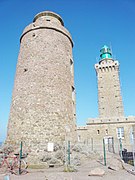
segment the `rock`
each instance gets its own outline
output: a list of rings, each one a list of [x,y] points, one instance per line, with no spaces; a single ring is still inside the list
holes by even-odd
[[[59,150],[55,153],[55,158],[58,159],[62,160],[62,162],[64,158],[64,154],[63,151]]]
[[[118,171],[123,169],[122,163],[119,159],[113,158],[115,159],[111,159],[108,163],[108,169],[115,170],[113,171]]]
[[[62,148],[60,144],[55,143],[54,146],[54,151],[57,151],[61,149]]]
[[[75,166],[80,166],[81,165],[81,161],[79,157],[79,156],[76,155],[71,162],[71,164],[73,164]]]
[[[96,169],[93,169],[90,171],[88,176],[102,176],[106,173],[105,172],[104,170],[99,168],[94,168]]]
[[[59,160],[55,158],[53,158],[47,163],[52,164],[61,164]]]
[[[50,158],[52,158],[50,154],[45,154],[41,160],[41,161],[46,162],[50,160],[52,159]]]
[[[84,150],[80,153],[83,154],[86,156],[89,156],[89,152],[88,152]]]
[[[76,152],[81,152],[82,150],[82,149],[81,145],[77,144],[71,149]]]
[[[20,152],[20,148],[16,148],[18,149],[15,149],[14,154],[19,154]]]
[[[10,145],[8,145],[4,144],[1,148],[1,150],[0,151],[4,153],[9,154],[13,152],[14,150],[12,146]]]

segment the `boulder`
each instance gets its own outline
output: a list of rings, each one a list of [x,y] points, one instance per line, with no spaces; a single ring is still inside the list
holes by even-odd
[[[123,169],[123,167],[122,163],[120,159],[112,158],[114,159],[110,159],[107,164],[108,164],[108,169],[115,170],[113,171],[118,171]]]
[[[62,160],[63,162],[64,158],[64,154],[62,150],[58,150],[55,154],[55,158],[58,159]]]
[[[96,168],[94,169],[93,169],[90,171],[88,176],[102,176],[106,173],[105,172],[103,169],[99,168]]]
[[[78,144],[77,144],[71,149],[76,152],[81,152],[82,150],[82,146]]]
[[[51,154],[47,153],[41,158],[41,161],[46,162],[52,159],[52,158]]]

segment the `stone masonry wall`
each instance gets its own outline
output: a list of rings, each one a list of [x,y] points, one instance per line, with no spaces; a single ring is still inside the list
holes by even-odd
[[[26,27],[21,37],[20,53],[19,54],[12,100],[8,128],[8,132],[6,142],[10,144],[18,144],[22,141],[33,151],[33,155],[36,151],[36,155],[38,158],[38,151],[44,149],[43,145],[49,142],[62,142],[65,140],[66,132],[67,127],[70,131],[70,139],[75,141],[77,137],[76,132],[76,125],[75,118],[76,120],[75,107],[75,97],[73,100],[73,91],[75,91],[74,84],[74,75],[71,71],[71,59],[73,63],[72,50],[73,45],[71,37],[68,31],[64,28],[62,19],[57,14],[50,12],[44,12],[39,14],[34,18],[34,22]]]
[[[118,128],[123,128],[123,131],[122,146],[123,150],[124,148],[128,150],[128,151],[132,151],[133,145],[131,137],[132,129],[132,128],[135,124],[135,117],[131,116],[127,117],[117,117],[110,119],[99,118],[91,119],[93,118],[88,119],[87,125],[83,127],[78,127],[77,131],[79,140],[82,143],[88,144],[90,149],[92,149],[98,152],[104,151],[103,150],[103,138],[108,138],[113,137],[114,143],[114,149],[115,153],[119,153],[120,149],[120,147],[118,135]],[[108,150],[108,144],[106,144],[106,150]]]
[[[113,59],[104,59],[106,60],[101,60],[103,61],[98,63],[100,64],[96,64],[95,67],[97,73],[98,87],[98,101],[99,113],[99,117],[102,118],[120,116],[124,116],[123,104],[122,101],[120,85],[119,74],[119,65],[118,61],[114,61]]]

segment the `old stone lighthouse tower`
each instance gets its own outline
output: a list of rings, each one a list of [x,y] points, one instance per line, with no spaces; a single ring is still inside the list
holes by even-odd
[[[96,74],[97,72],[98,90],[98,98],[99,116],[101,118],[106,118],[119,117],[124,116],[124,113],[122,100],[120,87],[119,72],[119,65],[118,61],[113,60],[111,50],[107,46],[103,46],[103,48],[99,51],[101,52],[100,56],[100,60],[98,64],[95,64]]]
[[[49,11],[45,11],[36,15],[32,23],[25,28],[20,39],[20,50],[17,67],[10,114],[8,128],[7,138],[6,142],[12,144],[18,144],[22,141],[33,150],[36,152],[42,150],[43,144],[51,142],[56,143],[64,141],[67,131],[70,132],[70,139],[76,140],[76,125],[75,118],[76,120],[75,103],[75,94],[74,79],[72,49],[73,45],[71,36],[65,27],[62,18],[58,15]]]

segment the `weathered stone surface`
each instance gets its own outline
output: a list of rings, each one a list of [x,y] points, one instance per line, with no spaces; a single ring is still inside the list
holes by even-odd
[[[75,144],[72,149],[73,151],[77,152],[81,152],[82,150],[82,146],[79,144]]]
[[[106,173],[105,172],[103,169],[99,168],[96,168],[94,169],[93,169],[90,171],[88,176],[102,176]]]
[[[59,164],[60,166],[61,162],[61,161],[54,157],[50,160],[49,161],[48,163],[51,164]]]
[[[55,154],[55,158],[58,159],[62,160],[63,162],[64,158],[64,152],[61,150],[57,151]]]
[[[1,154],[2,153],[9,154],[13,152],[14,150],[13,146],[9,145],[3,145],[0,149]]]
[[[124,112],[122,100],[120,87],[119,72],[119,64],[118,62],[111,58],[104,58],[99,61],[99,63],[95,64],[96,74],[97,72],[98,88],[98,98],[99,116],[100,118],[113,117],[119,116],[118,117],[124,116]]]
[[[46,153],[41,160],[41,161],[46,162],[50,160],[51,160],[52,156],[48,153]]]
[[[8,127],[6,143],[20,146],[21,140],[31,151],[30,155],[33,163],[39,162],[42,153],[47,150],[47,146],[49,142],[56,143],[65,141],[65,137],[69,137],[72,142],[77,140],[76,127],[75,96],[73,62],[72,51],[73,43],[70,34],[63,25],[63,22],[60,16],[52,12],[41,12],[34,18],[34,22],[27,26],[23,32],[21,39],[20,51],[19,54],[13,93]],[[61,147],[54,146],[54,150],[56,151]],[[66,130],[69,129],[69,132]]]
[[[123,169],[122,163],[120,159],[112,158],[108,161],[108,168],[113,170],[118,171]]]
[[[81,164],[81,157],[80,157],[77,155],[75,155],[72,160],[71,163],[73,166],[80,166]]]

